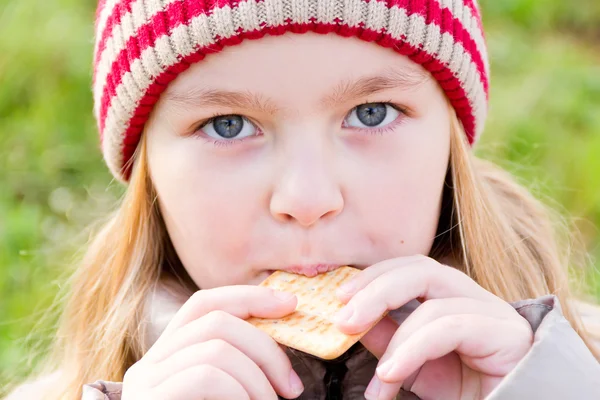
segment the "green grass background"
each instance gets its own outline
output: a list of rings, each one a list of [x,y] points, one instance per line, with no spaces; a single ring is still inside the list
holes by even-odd
[[[113,182],[102,161],[92,113],[91,76],[94,0],[0,0],[0,389],[10,376],[22,376],[37,362],[31,345],[41,340],[40,352],[53,333],[50,322],[38,324],[64,283],[59,277],[70,265],[74,250],[82,240],[81,229],[109,208],[122,192],[122,188]],[[486,132],[476,151],[499,162],[524,180],[537,194],[554,199],[561,208],[575,218],[591,256],[600,256],[600,27],[600,2],[596,0],[565,1],[561,0],[481,0],[492,66],[491,109]],[[586,271],[589,291],[600,300],[600,285],[595,271]],[[30,341],[23,339],[33,330]]]

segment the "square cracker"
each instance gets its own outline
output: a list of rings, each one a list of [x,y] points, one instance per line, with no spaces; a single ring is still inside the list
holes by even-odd
[[[333,315],[345,305],[337,299],[335,292],[340,285],[349,280],[361,270],[346,266],[311,278],[278,270],[259,285],[282,291],[293,293],[297,296],[298,302],[296,310],[287,316],[279,319],[267,319],[252,317],[248,319],[250,323],[267,333],[276,341],[281,344],[313,355],[326,360],[334,359],[340,356],[363,337],[372,326],[362,333],[351,335],[344,334],[332,322]]]

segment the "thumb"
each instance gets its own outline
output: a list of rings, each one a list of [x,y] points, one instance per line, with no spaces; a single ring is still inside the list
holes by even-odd
[[[365,347],[369,351],[379,359],[385,352],[390,341],[398,328],[399,325],[390,318],[386,316],[369,331],[361,340],[361,342]]]

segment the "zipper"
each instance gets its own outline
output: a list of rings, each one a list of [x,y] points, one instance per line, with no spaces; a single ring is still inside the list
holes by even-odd
[[[326,400],[343,400],[343,381],[348,369],[345,362],[352,357],[356,350],[360,345],[360,343],[355,343],[346,353],[334,360],[326,361],[326,373],[324,378],[324,382],[326,387]]]
[[[324,380],[326,387],[326,400],[342,400],[342,385],[344,377],[347,371],[347,368],[344,362],[337,362],[328,366]]]

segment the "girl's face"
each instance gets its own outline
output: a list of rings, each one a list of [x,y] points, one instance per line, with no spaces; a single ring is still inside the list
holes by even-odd
[[[208,57],[177,77],[161,98],[146,129],[150,172],[171,240],[185,268],[199,287],[206,288],[235,284],[259,284],[272,270],[287,269],[311,275],[333,266],[352,265],[363,268],[387,258],[429,253],[435,235],[449,156],[450,118],[444,94],[424,68],[391,50],[353,38],[308,33],[301,35],[290,34],[245,42]]]

